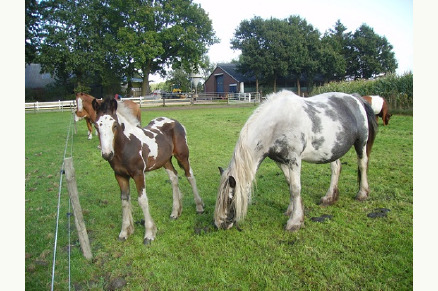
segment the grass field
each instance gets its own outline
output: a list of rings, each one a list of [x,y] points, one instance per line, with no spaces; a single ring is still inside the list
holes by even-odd
[[[190,186],[185,178],[180,178],[180,187],[184,195],[182,216],[174,221],[169,218],[172,205],[171,186],[164,169],[148,173],[146,183],[151,213],[158,228],[157,239],[149,246],[142,246],[144,227],[140,225],[142,214],[134,195],[133,210],[136,231],[126,242],[119,242],[117,238],[121,225],[121,206],[119,189],[112,170],[107,162],[101,158],[96,137],[88,141],[85,122],[78,123],[78,132],[68,144],[67,157],[72,153],[81,203],[94,257],[88,262],[82,255],[73,219],[71,219],[71,290],[302,290],[411,290],[413,284],[413,116],[393,115],[388,126],[380,126],[371,157],[369,173],[370,197],[365,203],[354,200],[357,190],[356,156],[352,149],[341,161],[343,166],[339,183],[340,199],[334,206],[324,207],[317,204],[328,188],[330,180],[330,165],[302,164],[302,193],[305,209],[305,228],[293,233],[283,231],[288,217],[283,215],[289,200],[288,187],[280,169],[271,160],[265,160],[257,173],[257,186],[245,221],[239,224],[241,231],[235,228],[227,231],[217,231],[213,225],[213,215],[219,180],[218,166],[227,167],[241,128],[253,110],[253,106],[245,107],[151,110],[142,112],[143,126],[153,117],[166,116],[179,120],[187,128],[192,166],[206,210],[204,214],[197,216]],[[50,288],[58,193],[61,166],[71,117],[70,113],[31,113],[25,115],[25,214],[26,290],[46,290]],[[62,190],[55,281],[55,290],[68,290],[68,194],[64,179]],[[373,219],[366,216],[378,208],[390,209],[386,217]],[[332,219],[321,223],[310,220],[325,214],[332,215]],[[130,192],[135,193],[133,181]]]

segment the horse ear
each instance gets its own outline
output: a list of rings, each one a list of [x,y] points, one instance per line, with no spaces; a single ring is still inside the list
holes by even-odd
[[[111,99],[110,104],[110,108],[114,113],[117,109],[117,105],[118,106],[117,100],[113,99]]]
[[[99,105],[97,101],[95,100],[97,99],[93,99],[92,104],[92,108],[97,112],[99,108]]]
[[[234,177],[232,176],[230,176],[228,180],[229,182],[229,184],[231,188],[235,188],[236,186],[236,181]]]
[[[220,174],[221,175],[222,175],[224,171],[222,167],[218,167]]]

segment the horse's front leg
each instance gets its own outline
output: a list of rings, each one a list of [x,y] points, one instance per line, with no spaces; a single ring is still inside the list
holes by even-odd
[[[291,203],[289,206],[288,210],[292,210],[286,226],[286,230],[295,231],[299,229],[304,226],[304,209],[301,197],[301,184],[300,180],[301,164],[301,160],[297,159],[289,164],[289,170],[289,176],[288,174],[290,185],[289,185],[291,197]]]
[[[155,239],[157,229],[153,220],[150,214],[149,209],[148,199],[146,194],[145,181],[144,173],[142,172],[133,177],[135,182],[138,195],[138,200],[139,204],[142,209],[144,215],[145,225],[145,234],[143,243],[146,245]]]
[[[130,234],[134,233],[134,226],[131,207],[130,195],[129,178],[121,176],[116,174],[116,179],[119,184],[121,192],[122,212],[122,227],[121,231],[119,235],[119,240],[126,240]]]
[[[338,183],[339,178],[341,170],[341,163],[339,159],[337,159],[337,160],[331,163],[331,179],[329,188],[325,196],[321,198],[320,203],[325,206],[334,204],[338,199],[339,196]]]

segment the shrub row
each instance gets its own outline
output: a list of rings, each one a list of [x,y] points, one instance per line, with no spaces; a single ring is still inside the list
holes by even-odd
[[[380,78],[372,80],[359,80],[351,81],[331,82],[319,87],[315,87],[312,91],[310,95],[314,95],[326,92],[334,92],[357,93],[363,96],[366,95],[378,95],[386,99],[391,109],[400,110],[413,110],[413,75],[411,71],[400,76],[394,74],[390,74]]]

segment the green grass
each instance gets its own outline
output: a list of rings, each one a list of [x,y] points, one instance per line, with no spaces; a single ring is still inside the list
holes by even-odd
[[[240,130],[255,107],[229,107],[186,110],[177,109],[143,111],[143,124],[155,117],[166,116],[179,120],[187,129],[192,165],[205,206],[205,213],[197,216],[190,186],[184,177],[180,179],[180,187],[184,195],[182,216],[173,222],[169,217],[172,205],[171,187],[164,169],[148,173],[146,181],[151,213],[158,228],[157,239],[148,247],[142,245],[144,227],[137,224],[134,234],[125,242],[119,242],[117,238],[121,225],[121,206],[119,189],[109,164],[101,158],[96,137],[88,141],[85,122],[78,123],[78,133],[73,136],[73,157],[79,194],[94,257],[90,262],[82,256],[73,219],[72,224],[71,280],[73,290],[101,290],[114,288],[117,282],[124,282],[122,290],[249,290],[302,290],[411,290],[413,286],[413,116],[393,115],[388,126],[380,126],[371,157],[369,173],[370,197],[365,203],[354,200],[357,189],[356,157],[353,149],[341,160],[343,165],[339,186],[340,198],[335,205],[327,207],[316,205],[329,186],[330,165],[302,164],[302,193],[305,209],[305,227],[294,234],[283,230],[288,218],[282,214],[287,208],[289,198],[288,187],[280,170],[271,160],[265,160],[257,173],[257,186],[245,221],[240,224],[241,230],[217,231],[213,225],[213,215],[219,180],[218,166],[226,167],[230,159]],[[59,179],[67,133],[71,117],[70,113],[26,113],[25,165],[26,261],[26,290],[46,290],[50,287]],[[55,283],[55,290],[68,290],[68,193],[63,179]],[[370,219],[367,214],[380,207],[391,209],[386,218]],[[134,195],[133,206],[134,221],[142,220],[142,214]],[[311,217],[329,214],[334,218],[323,223],[312,222]],[[70,156],[71,146],[70,142],[66,155]],[[135,194],[133,182],[130,191]]]

